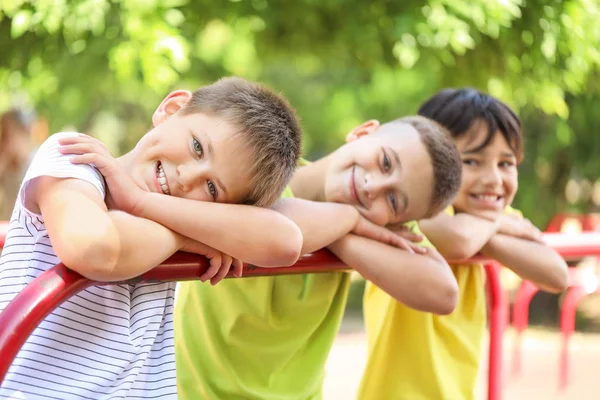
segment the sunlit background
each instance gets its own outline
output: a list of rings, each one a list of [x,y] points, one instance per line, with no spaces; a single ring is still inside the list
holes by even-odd
[[[47,134],[67,129],[90,133],[106,142],[115,155],[125,152],[150,128],[152,111],[169,91],[182,88],[191,89],[224,76],[235,75],[265,82],[284,94],[297,109],[305,131],[304,152],[311,159],[339,146],[350,128],[371,117],[383,121],[415,113],[421,102],[443,87],[472,86],[488,92],[511,105],[524,120],[525,159],[520,168],[520,186],[514,205],[542,229],[556,213],[575,212],[588,213],[600,210],[600,7],[597,0],[431,0],[427,1],[345,0],[298,0],[283,2],[264,0],[199,1],[173,0],[0,0],[0,113],[14,107],[35,110],[37,118],[34,142],[40,143]],[[548,296],[533,302],[532,320],[555,330],[558,297]],[[594,305],[582,314],[583,326],[593,329]],[[350,309],[359,309],[359,293],[350,300]]]

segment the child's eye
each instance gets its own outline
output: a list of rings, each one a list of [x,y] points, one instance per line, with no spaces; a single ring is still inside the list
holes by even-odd
[[[513,162],[505,161],[501,162],[500,162],[499,166],[502,168],[508,168],[513,166],[514,164]]]
[[[216,185],[211,181],[208,181],[207,184],[209,191],[214,200],[216,201],[218,192],[217,191]]]
[[[383,168],[384,172],[388,172],[391,167],[391,164],[389,159],[386,153],[384,151],[383,160]]]
[[[200,142],[195,138],[193,138],[193,149],[201,158],[203,155],[203,148]]]
[[[395,195],[393,194],[395,193],[390,192],[388,196],[389,197],[390,205],[395,215],[397,212],[397,200]]]
[[[476,166],[477,165],[477,161],[473,159],[463,159],[462,161],[464,165],[472,166]]]

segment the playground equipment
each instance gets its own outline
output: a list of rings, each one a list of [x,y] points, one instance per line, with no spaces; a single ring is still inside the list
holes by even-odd
[[[0,383],[4,377],[12,361],[30,334],[47,315],[66,299],[89,286],[103,284],[91,281],[68,269],[61,263],[40,275],[12,300],[0,315]],[[496,261],[477,258],[469,262],[484,262],[488,283],[488,290],[491,302],[490,321],[490,336],[488,386],[488,400],[501,400],[502,372],[502,340],[507,321],[508,304],[505,293],[501,286],[499,276],[500,265]],[[177,253],[162,264],[139,277],[127,282],[156,281],[177,281],[198,279],[208,267],[208,260],[201,256],[184,253]],[[291,274],[320,273],[349,269],[342,262],[325,249],[312,254],[304,256],[294,266],[282,268],[263,268],[251,266],[244,266],[244,277]],[[600,233],[584,233],[576,235],[544,234],[544,240],[567,260],[576,259],[591,255],[600,256]]]
[[[0,249],[4,246],[5,238],[8,231],[8,223],[6,222],[0,222]]]
[[[564,390],[568,384],[569,366],[569,340],[575,329],[575,319],[577,307],[581,300],[585,297],[600,290],[598,286],[599,271],[581,270],[571,267],[569,271],[569,288],[561,303],[560,308],[561,351],[559,363],[559,389]],[[520,374],[522,361],[521,350],[522,335],[528,326],[529,308],[532,299],[539,290],[535,285],[528,281],[523,281],[520,285],[516,294],[513,309],[513,324],[516,334],[513,352],[511,374],[516,375]],[[546,232],[551,233],[561,232],[566,235],[576,235],[582,232],[600,232],[600,214],[557,214],[549,223]],[[581,257],[572,257],[569,261],[580,261]],[[599,256],[596,254],[590,254],[587,256]]]

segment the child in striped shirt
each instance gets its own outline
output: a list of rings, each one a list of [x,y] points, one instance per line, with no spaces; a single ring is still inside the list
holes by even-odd
[[[60,133],[52,136],[41,146],[24,179],[12,216],[0,263],[0,311],[29,283],[43,272],[60,262],[90,279],[115,283],[86,289],[62,304],[39,325],[19,352],[0,388],[0,398],[19,399],[50,399],[177,398],[172,322],[174,283],[117,283],[142,274],[179,250],[203,254],[211,259],[211,266],[202,279],[217,283],[232,267],[239,276],[242,260],[264,266],[291,265],[298,259],[302,242],[300,231],[292,221],[274,211],[248,205],[267,206],[276,200],[292,176],[300,153],[301,131],[293,110],[284,99],[260,85],[237,78],[227,78],[193,92],[177,91],[166,96],[153,115],[153,129],[144,135],[133,150],[117,160],[97,153],[86,152],[86,146],[97,146],[98,142],[76,133]],[[117,168],[124,170],[128,178],[119,180],[120,185],[107,188],[101,172]]]

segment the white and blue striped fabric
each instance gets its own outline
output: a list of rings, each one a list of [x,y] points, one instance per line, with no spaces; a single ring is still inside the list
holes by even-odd
[[[175,283],[147,283],[149,284],[95,286],[84,290],[61,305],[38,326],[18,354],[0,388],[0,399],[90,399],[177,399],[173,329],[173,308]],[[12,216],[5,244],[0,261],[0,311],[33,279],[59,262],[54,252],[42,217],[26,209],[27,184],[39,176],[69,177],[85,180],[93,185],[105,196],[104,180],[96,169],[88,165],[75,165],[69,162],[70,157],[58,153],[58,138],[76,133],[60,133],[51,136],[39,149],[27,173]]]

